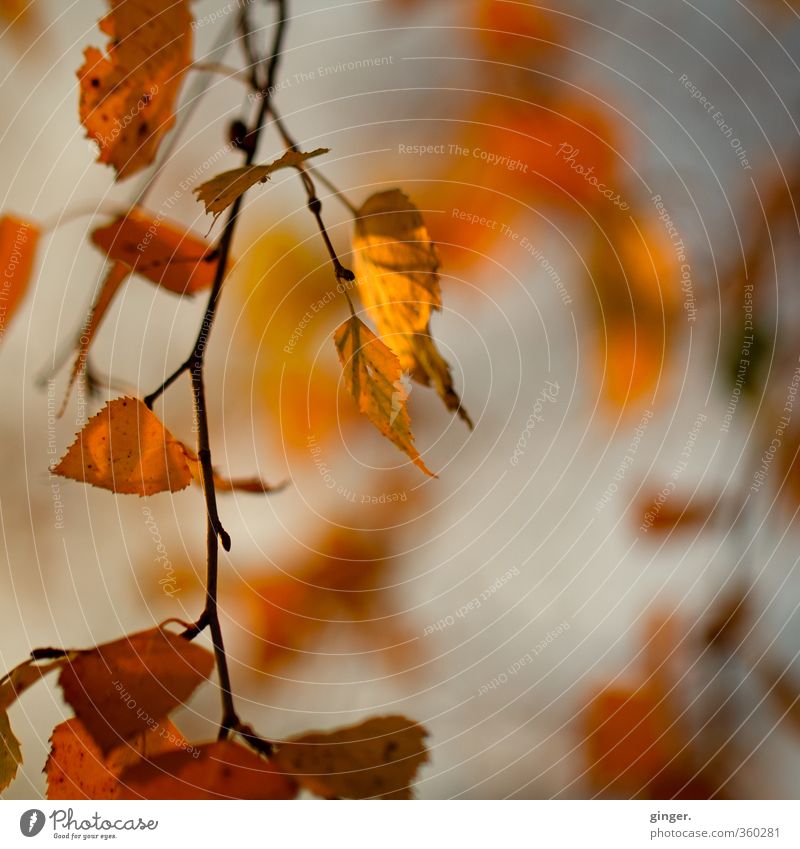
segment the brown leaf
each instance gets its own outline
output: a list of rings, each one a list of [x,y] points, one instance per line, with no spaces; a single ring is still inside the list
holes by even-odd
[[[424,742],[427,733],[423,727],[401,716],[371,718],[360,724],[326,733],[307,734],[281,744],[273,758],[275,765],[294,775],[302,786],[320,796],[327,798],[365,799],[370,798],[407,799],[412,797],[411,785],[420,766],[428,761],[428,752]]]
[[[125,799],[171,800],[184,799],[293,799],[297,793],[297,786],[293,780],[277,772],[272,765],[241,745],[228,741],[204,744],[192,752],[184,751],[164,755],[126,770],[119,779],[122,786],[121,797]]]
[[[176,121],[174,112],[182,80],[192,61],[193,34],[191,26],[193,19],[188,7],[188,0],[171,0],[166,4],[161,0],[107,0],[110,10],[108,15],[99,22],[99,29],[110,37],[106,55],[93,46],[84,51],[85,62],[77,73],[80,83],[80,118],[89,138],[93,138],[100,147],[98,161],[115,167],[118,179],[126,178],[154,162],[161,141]]]
[[[52,469],[54,473],[73,480],[87,483],[118,493],[136,494],[143,496],[165,491],[175,492],[188,486],[192,479],[184,447],[170,433],[141,400],[130,397],[123,397],[111,401],[97,414],[88,421],[57,466]]]
[[[288,485],[286,481],[273,486],[257,477],[236,479],[227,478],[221,475],[214,468],[213,477],[215,492],[230,492],[235,491],[256,494],[276,493],[284,489]],[[183,446],[189,466],[195,483],[202,486],[203,481],[201,464],[196,454],[187,446]]]
[[[438,271],[439,259],[422,217],[415,205],[400,190],[389,190],[372,195],[359,210],[353,240],[354,266],[360,297],[384,341],[398,357],[402,369],[410,372],[413,378],[424,385],[432,384],[448,409],[457,413],[472,428],[472,423],[454,389],[449,367],[440,354],[430,334],[430,320],[433,310],[440,310],[442,305]]]
[[[39,226],[30,221],[6,214],[0,217],[0,273],[2,281],[0,288],[0,340],[5,333],[12,319],[24,298],[32,278],[33,270],[40,233]]]
[[[74,717],[55,727],[51,739],[51,750],[45,766],[47,781],[47,798],[51,800],[77,800],[82,799],[107,800],[120,798],[119,776],[126,769],[163,753],[186,748],[186,741],[176,727],[167,720],[140,735],[130,743],[124,743],[105,756],[79,720]]]
[[[293,167],[298,168],[308,159],[328,152],[328,148],[318,148],[309,152],[288,150],[278,159],[267,165],[252,165],[230,170],[217,175],[194,190],[200,201],[204,204],[206,213],[213,213],[216,218],[240,196],[257,183],[265,183],[274,172],[282,168]]]
[[[425,465],[413,444],[410,418],[406,406],[407,393],[401,381],[401,366],[397,357],[359,318],[351,317],[336,330],[334,339],[343,369],[345,386],[354,399],[359,409],[375,424],[379,431],[410,457],[414,464],[430,477],[437,477]]]
[[[76,654],[64,667],[58,681],[65,698],[103,753],[107,754],[123,742],[151,728],[153,722],[159,722],[175,708],[186,701],[196,688],[213,670],[213,657],[207,650],[160,628],[155,628]]]

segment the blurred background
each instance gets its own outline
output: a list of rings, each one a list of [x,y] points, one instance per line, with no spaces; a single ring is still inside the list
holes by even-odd
[[[449,415],[432,391],[415,384],[408,400],[417,446],[439,479],[427,479],[359,414],[344,391],[331,335],[346,313],[300,183],[289,171],[249,193],[207,361],[214,463],[228,473],[290,484],[278,495],[222,495],[221,513],[234,545],[222,562],[221,606],[242,716],[270,738],[335,727],[381,713],[404,713],[427,726],[432,757],[416,787],[421,798],[790,798],[800,781],[800,578],[797,567],[800,429],[797,262],[800,9],[789,0],[582,1],[294,2],[275,103],[303,149],[331,147],[318,168],[357,206],[380,189],[399,187],[420,207],[441,255],[444,308],[432,328],[476,429]],[[72,347],[103,274],[103,257],[87,240],[88,231],[134,199],[142,181],[115,182],[78,122],[76,72],[86,45],[103,45],[101,0],[3,2],[0,42],[0,208],[42,224],[35,285],[2,338],[0,433],[0,665],[9,669],[36,646],[89,647],[173,616],[192,621],[201,610],[205,560],[201,490],[139,498],[87,488],[47,473],[105,397],[150,392],[190,351],[202,313],[202,298],[182,301],[138,278],[127,282],[106,319],[89,358],[98,398],[82,387],[58,420],[69,369],[53,368]],[[174,149],[148,196],[146,205],[205,235],[211,225],[191,189],[241,160],[225,148],[231,121],[251,115],[246,89],[230,75],[197,71],[185,85]],[[41,797],[49,731],[68,712],[53,685],[30,692],[11,710],[27,761],[8,798]],[[234,0],[194,2],[196,57],[241,68]],[[213,738],[219,710],[217,688],[207,686],[175,718],[190,739]],[[193,441],[189,385],[181,381],[156,409],[176,437]],[[351,211],[319,187],[332,240],[347,262],[353,223]],[[283,145],[274,129],[267,132],[258,160],[275,159]],[[262,39],[271,33],[271,4],[253,3]]]

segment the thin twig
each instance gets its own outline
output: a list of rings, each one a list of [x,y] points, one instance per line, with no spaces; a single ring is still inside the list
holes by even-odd
[[[223,283],[227,274],[231,247],[244,197],[244,192],[231,206],[217,249],[217,263],[215,275],[202,323],[191,354],[156,390],[144,399],[148,407],[184,373],[190,374],[197,427],[197,454],[200,462],[207,517],[207,570],[205,607],[197,622],[183,633],[186,638],[192,639],[208,626],[210,630],[221,688],[223,712],[218,739],[226,739],[232,731],[239,733],[255,749],[264,753],[271,751],[271,744],[259,737],[240,721],[235,709],[227,658],[218,610],[219,546],[230,551],[230,538],[222,526],[218,513],[211,455],[204,377],[205,354],[216,315]],[[267,60],[266,85],[257,89],[260,102],[257,116],[247,134],[247,143],[244,147],[246,165],[252,164],[269,111],[269,103],[280,56],[288,18],[286,0],[277,0],[278,18],[270,55]],[[241,20],[246,51],[252,49],[248,11],[243,8]],[[257,83],[257,74],[252,74],[252,80]]]

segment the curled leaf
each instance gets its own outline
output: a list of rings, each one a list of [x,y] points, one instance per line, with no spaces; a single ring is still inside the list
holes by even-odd
[[[5,214],[0,217],[0,289],[0,339],[4,335],[13,317],[20,305],[26,293],[31,280],[40,233],[38,226],[32,222],[12,215]]]
[[[371,195],[358,212],[353,240],[354,266],[360,298],[383,339],[399,358],[402,369],[423,385],[432,385],[449,410],[457,413],[472,428],[472,423],[453,387],[449,366],[441,356],[430,333],[430,320],[433,311],[441,309],[442,303],[438,271],[439,259],[420,212],[404,193],[398,190],[390,190]]]
[[[39,664],[31,658],[16,667],[0,680],[0,793],[13,781],[22,762],[22,755],[20,743],[12,731],[7,711],[20,695],[49,672],[60,666],[66,661],[66,658],[45,664]]]
[[[77,72],[80,85],[79,115],[88,137],[96,141],[99,147],[98,161],[112,166],[117,171],[117,180],[128,177],[153,163],[163,138],[175,122],[174,112],[182,80],[192,61],[193,32],[191,26],[193,19],[188,7],[188,0],[171,0],[166,4],[159,0],[107,0],[110,11],[99,23],[99,29],[110,37],[106,55],[93,46],[84,51],[85,62]]]
[[[335,331],[334,339],[343,369],[345,386],[354,399],[360,411],[368,417],[383,435],[409,456],[414,464],[430,477],[437,477],[425,465],[414,445],[411,425],[406,403],[407,392],[402,383],[400,362],[395,354],[358,318],[352,316]]]
[[[77,717],[105,756],[124,742],[151,729],[174,709],[186,701],[200,683],[208,677],[213,667],[213,656],[207,650],[161,628],[155,628],[85,651],[77,652],[64,666],[58,681],[66,700],[73,708]]]
[[[165,799],[243,799],[250,800],[273,799],[293,799],[297,793],[297,786],[292,779],[279,773],[272,765],[241,745],[230,741],[200,745],[191,752],[183,751],[166,754],[126,770],[120,778],[121,798],[154,800]]]
[[[419,768],[428,760],[428,752],[424,742],[427,732],[423,727],[402,716],[375,717],[359,724],[326,733],[312,733],[281,743],[272,761],[281,769],[292,774],[303,787],[322,797],[356,799],[380,798],[385,799],[409,799],[412,795],[411,785]]]
[[[184,448],[140,399],[124,397],[113,400],[88,421],[57,466],[52,469],[55,474],[116,492],[143,496],[165,491],[175,492],[188,486],[192,479]]]
[[[328,152],[328,148],[318,148],[309,152],[288,150],[278,159],[267,165],[252,165],[230,170],[217,175],[194,190],[200,201],[204,204],[206,213],[213,213],[216,218],[239,197],[256,184],[266,182],[274,172],[282,168],[293,167],[297,168],[308,159]]]

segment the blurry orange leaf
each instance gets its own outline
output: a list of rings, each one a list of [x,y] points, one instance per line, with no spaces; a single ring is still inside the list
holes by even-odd
[[[281,449],[308,458],[308,437],[322,438],[339,428],[370,427],[353,405],[345,405],[337,412],[337,385],[340,372],[337,361],[316,357],[319,346],[329,331],[329,319],[342,320],[346,306],[331,284],[329,259],[318,239],[308,241],[298,232],[288,229],[272,229],[266,234],[261,228],[254,231],[257,235],[242,251],[242,259],[227,296],[237,299],[236,325],[232,332],[237,341],[230,352],[239,358],[231,371],[232,379],[242,382],[238,394],[245,398],[254,396],[259,405],[279,426],[267,428],[270,439],[279,437]],[[285,286],[273,286],[275,280],[291,281]]]
[[[671,494],[667,496],[659,494],[649,498],[643,503],[638,505],[635,510],[636,520],[642,529],[658,534],[662,534],[674,531],[688,531],[697,528],[710,520],[716,507],[716,501],[709,499],[692,498],[688,501],[675,499]]]
[[[196,688],[213,671],[213,656],[207,650],[160,628],[155,628],[76,654],[63,668],[58,680],[65,698],[103,753],[107,754],[123,742],[147,730],[153,721],[160,721],[176,707],[186,701]]]
[[[216,218],[240,196],[257,183],[265,183],[274,172],[282,168],[293,167],[297,168],[308,159],[328,152],[328,148],[318,148],[309,152],[288,150],[278,159],[266,165],[252,165],[230,170],[217,175],[194,190],[200,201],[204,204],[206,213],[213,213]]]
[[[130,743],[124,743],[105,756],[79,720],[74,717],[56,726],[51,737],[51,750],[45,766],[47,781],[47,798],[51,800],[74,800],[78,799],[107,800],[120,798],[119,777],[123,770],[140,762],[168,751],[185,748],[186,742],[176,727],[170,722],[165,720],[154,728],[147,730]]]
[[[334,338],[344,372],[345,386],[354,399],[359,409],[375,424],[379,431],[409,456],[416,466],[429,476],[436,477],[425,465],[413,444],[410,419],[406,404],[407,392],[402,383],[400,363],[396,355],[357,318],[353,316],[336,330]]]
[[[611,687],[598,694],[591,703],[587,720],[587,754],[594,783],[600,787],[610,786],[634,794],[642,792],[655,779],[677,751],[674,732],[669,730],[670,721],[666,718],[658,697],[647,688],[631,689]]]
[[[567,39],[568,33],[563,23],[564,18],[537,3],[509,2],[505,0],[479,0],[475,32],[491,56],[500,59],[505,63],[524,61],[526,69],[534,65],[538,68],[553,62],[566,53],[562,46]]]
[[[96,333],[115,295],[130,273],[130,269],[121,263],[115,262],[109,267],[99,292],[92,306],[83,328],[79,341],[79,345],[59,415],[65,410],[72,389],[76,381],[82,374],[86,368],[88,354]]]
[[[424,742],[427,733],[423,727],[401,716],[389,716],[370,719],[357,725],[325,733],[306,734],[281,744],[272,760],[283,771],[292,773],[303,787],[324,798],[366,799],[370,798],[409,799],[412,795],[411,785],[419,769],[428,759],[428,752]]]
[[[7,710],[25,690],[40,680],[43,675],[61,665],[66,659],[40,665],[33,660],[28,660],[11,670],[0,682],[0,793],[13,781],[22,760],[21,747],[11,728]]]
[[[146,495],[167,491],[175,492],[188,486],[193,478],[183,445],[177,441],[141,400],[130,397],[113,399],[98,413],[88,421],[53,472],[64,477],[120,493]]]
[[[2,266],[2,285],[0,289],[0,340],[5,333],[24,297],[31,281],[40,231],[37,225],[29,221],[6,214],[0,217],[0,262]]]
[[[127,770],[121,775],[122,798],[155,800],[162,799],[293,799],[297,793],[297,786],[293,780],[277,772],[272,765],[239,744],[229,741],[201,745],[192,752],[184,751],[166,754]]]
[[[159,216],[154,218],[143,210],[136,208],[117,218],[109,224],[94,230],[91,235],[92,242],[108,255],[109,259],[126,265],[130,270],[165,289],[180,295],[191,295],[211,288],[217,270],[217,261],[211,246],[204,239],[178,225]]]
[[[400,190],[389,190],[372,195],[359,210],[353,239],[354,265],[360,297],[384,341],[398,357],[402,369],[410,372],[413,378],[424,385],[432,384],[448,409],[455,412],[472,428],[472,424],[454,389],[449,367],[440,354],[430,334],[430,320],[432,311],[441,309],[441,295],[438,272],[439,260],[421,215],[416,207]]]
[[[111,12],[99,22],[99,29],[110,37],[106,55],[93,46],[84,51],[85,62],[77,73],[80,83],[79,117],[89,136],[99,145],[98,161],[113,166],[119,179],[126,178],[151,164],[155,159],[161,140],[175,123],[174,111],[183,77],[192,61],[192,19],[187,0],[173,0],[166,5],[160,0],[107,0]]]

